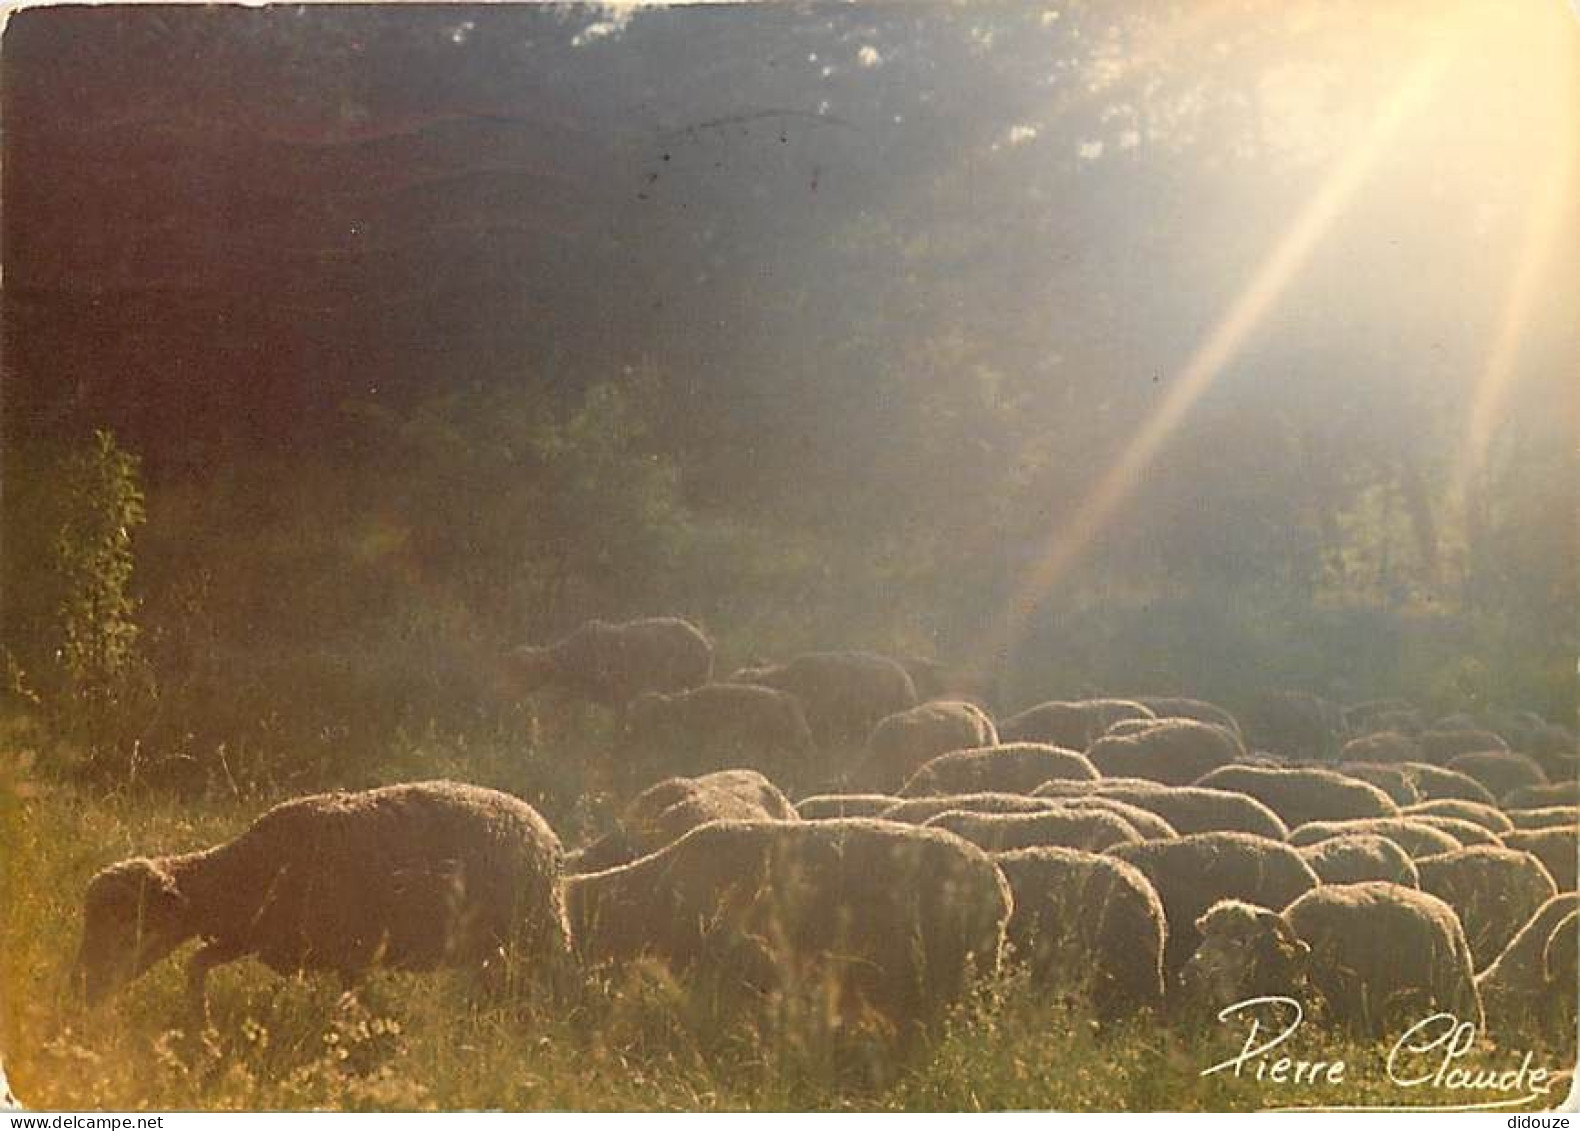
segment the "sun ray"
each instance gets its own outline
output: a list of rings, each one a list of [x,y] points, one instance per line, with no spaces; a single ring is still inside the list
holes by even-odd
[[[1281,297],[1395,136],[1435,89],[1457,45],[1458,37],[1445,35],[1437,38],[1412,67],[1371,125],[1338,160],[1243,289],[1171,381],[1161,404],[1065,523],[1054,530],[973,653],[977,664],[999,664],[1014,649],[1027,619],[1048,592],[1112,519],[1179,424],[1236,355]]]

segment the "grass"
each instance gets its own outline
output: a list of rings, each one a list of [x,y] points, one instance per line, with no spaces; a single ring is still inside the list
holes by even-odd
[[[280,979],[252,962],[219,969],[211,979],[212,1019],[201,1034],[183,1029],[181,962],[169,960],[102,1007],[85,1011],[62,991],[80,926],[78,899],[91,873],[115,858],[208,845],[241,828],[272,799],[259,797],[179,801],[152,796],[102,798],[42,779],[15,758],[0,763],[4,1034],[7,1068],[14,1087],[30,1106],[46,1109],[743,1110],[1251,1109],[1307,1103],[1463,1103],[1467,1095],[1427,1086],[1402,1091],[1385,1078],[1384,1050],[1303,1031],[1290,1055],[1345,1059],[1351,1067],[1345,1085],[1270,1085],[1245,1076],[1200,1076],[1203,1067],[1232,1055],[1244,1032],[1171,1030],[1146,1017],[1103,1028],[1080,1010],[1040,996],[1013,973],[979,988],[938,1033],[902,1049],[880,1031],[834,1027],[814,1000],[786,1000],[758,1022],[722,1012],[693,987],[679,985],[662,970],[643,967],[612,981],[591,978],[556,997],[488,998],[460,974],[379,975],[349,998],[331,978]],[[1518,1050],[1482,1047],[1469,1059],[1501,1069],[1518,1064]],[[1573,1050],[1537,1049],[1536,1064],[1573,1064]],[[459,770],[437,758],[423,764],[425,777]],[[482,774],[505,784],[514,775],[502,761]],[[419,763],[413,754],[395,760],[397,777]]]

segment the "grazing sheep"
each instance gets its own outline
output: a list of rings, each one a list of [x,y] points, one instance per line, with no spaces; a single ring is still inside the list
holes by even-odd
[[[1476,846],[1434,856],[1423,857],[1416,862],[1422,888],[1449,903],[1457,913],[1465,931],[1478,970],[1492,962],[1531,915],[1558,892],[1551,876],[1539,860],[1530,853],[1492,846]]]
[[[1398,844],[1386,837],[1375,834],[1343,834],[1303,847],[1298,850],[1323,883],[1336,884],[1376,881],[1386,881],[1413,887],[1419,886],[1418,871],[1410,856]]]
[[[1408,774],[1422,800],[1453,799],[1474,801],[1486,804],[1495,804],[1495,798],[1479,781],[1464,774],[1425,762],[1399,763],[1400,768]]]
[[[1138,697],[1135,701],[1149,709],[1160,720],[1173,718],[1188,719],[1219,726],[1238,736],[1242,733],[1238,720],[1227,710],[1215,704],[1192,698],[1171,696],[1167,697]]]
[[[1455,839],[1463,847],[1483,846],[1501,846],[1500,837],[1483,826],[1474,822],[1458,818],[1424,813],[1410,814],[1410,819],[1429,826],[1447,834]]]
[[[801,704],[789,693],[749,684],[712,683],[677,693],[645,692],[629,704],[624,720],[625,742],[645,752],[658,755],[664,766],[698,774],[735,765],[783,775],[801,767],[815,746]]]
[[[1057,799],[1059,807],[1080,810],[1097,810],[1110,812],[1122,818],[1133,827],[1143,840],[1171,838],[1178,835],[1174,827],[1156,813],[1113,797],[1097,794]]]
[[[1499,804],[1504,810],[1525,809],[1538,809],[1557,806],[1574,808],[1580,805],[1580,780],[1567,780],[1551,783],[1518,787],[1507,792],[1500,800]]]
[[[948,700],[964,700],[986,708],[997,702],[997,684],[993,676],[987,672],[954,666],[936,660],[910,655],[898,657],[898,661],[911,678],[920,702]]]
[[[1397,1032],[1441,1010],[1479,1026],[1482,1016],[1467,944],[1454,910],[1438,898],[1413,888],[1386,882],[1318,886],[1287,905],[1281,913],[1239,901],[1219,902],[1196,922],[1203,941],[1188,963],[1182,979],[1187,997],[1219,1007],[1267,994],[1302,999],[1308,982],[1320,995],[1329,1024],[1372,1036]]]
[[[1380,789],[1390,797],[1398,807],[1408,806],[1421,801],[1421,796],[1410,773],[1402,766],[1374,763],[1345,761],[1338,764],[1335,770],[1347,777],[1366,782]]]
[[[1014,899],[1008,931],[1014,954],[1028,965],[1034,985],[1088,994],[1100,1018],[1107,1019],[1162,1005],[1163,992],[1162,964],[1167,928],[1163,907],[1155,888],[1137,868],[1116,859],[1068,848],[1041,847],[996,854],[993,859],[1006,877]]]
[[[1060,807],[1041,812],[1014,814],[985,814],[952,809],[929,819],[924,826],[944,828],[990,852],[1000,852],[1029,847],[1067,847],[1096,853],[1118,844],[1138,843],[1143,839],[1134,826],[1115,814],[1096,810],[1079,810]]]
[[[867,758],[857,775],[857,780],[866,787],[877,789],[896,789],[905,783],[916,770],[933,758],[953,750],[997,746],[999,737],[992,721],[977,705],[964,701],[930,701],[886,717],[877,724],[867,741]]]
[[[883,794],[829,794],[808,797],[796,804],[796,810],[803,820],[821,820],[850,817],[876,817],[896,804],[898,799],[892,796]]]
[[[848,1016],[870,1007],[900,1023],[929,1020],[964,991],[971,972],[990,977],[998,970],[1011,901],[1005,878],[982,850],[943,830],[908,827],[878,820],[850,819],[807,822],[718,822],[702,826],[664,849],[626,866],[568,880],[566,894],[577,948],[592,963],[620,963],[646,956],[662,960],[680,977],[702,972],[764,992],[793,987],[837,986],[841,1010]]]
[[[1307,768],[1276,768],[1245,765],[1223,766],[1195,781],[1196,786],[1242,793],[1267,804],[1290,828],[1316,820],[1345,820],[1398,815],[1397,806],[1386,793],[1374,786],[1325,769]]]
[[[1501,737],[1488,731],[1476,729],[1432,729],[1422,732],[1417,738],[1424,760],[1432,764],[1445,765],[1452,759],[1462,754],[1498,750],[1508,750],[1507,745]]]
[[[1577,886],[1577,873],[1580,869],[1580,828],[1571,825],[1534,829],[1519,829],[1502,835],[1502,841],[1506,847],[1532,853],[1542,862],[1552,876],[1560,891],[1575,891]]]
[[[998,727],[1001,740],[1007,742],[1039,742],[1076,750],[1085,750],[1117,721],[1130,718],[1150,719],[1155,717],[1152,711],[1135,701],[1099,698],[1079,701],[1048,701],[1028,709],[1000,722]]]
[[[782,664],[742,669],[730,677],[732,682],[742,682],[774,688],[794,695],[801,702],[816,742],[825,748],[864,743],[875,725],[883,718],[917,705],[916,687],[902,665],[889,657],[862,651],[805,652]]]
[[[614,623],[591,619],[552,645],[519,647],[506,656],[505,675],[515,687],[525,692],[553,686],[571,696],[618,709],[645,691],[674,692],[701,686],[712,676],[713,645],[697,627],[679,618],[661,617]]]
[[[1419,719],[1419,712],[1408,700],[1383,698],[1342,707],[1342,716],[1345,729],[1352,734],[1363,735],[1377,731],[1376,720],[1380,717],[1394,718],[1403,715],[1414,715]]]
[[[1330,759],[1338,750],[1343,730],[1342,711],[1334,704],[1317,696],[1296,692],[1261,693],[1241,719],[1243,732],[1249,745],[1289,757]]]
[[[1423,754],[1419,743],[1409,736],[1395,731],[1381,731],[1362,735],[1345,742],[1338,755],[1341,762],[1357,763],[1386,764],[1423,761]]]
[[[1298,853],[1286,844],[1240,832],[1190,834],[1173,839],[1118,846],[1105,853],[1136,866],[1157,889],[1166,913],[1169,937],[1165,955],[1165,971],[1171,981],[1201,942],[1195,921],[1213,904],[1229,897],[1282,907],[1320,882],[1315,872]]]
[[[1529,829],[1562,828],[1580,826],[1580,809],[1573,805],[1558,805],[1532,809],[1512,808],[1507,810],[1506,815],[1514,829]]]
[[[1496,797],[1501,797],[1517,789],[1547,784],[1546,776],[1537,763],[1525,755],[1504,751],[1484,751],[1460,755],[1448,761],[1447,768],[1474,778]]]
[[[1336,836],[1354,833],[1368,833],[1384,836],[1394,841],[1414,859],[1456,850],[1462,845],[1451,835],[1413,818],[1395,817],[1345,821],[1311,822],[1296,828],[1288,835],[1288,842],[1295,847],[1306,847]]]
[[[1196,787],[1172,787],[1140,779],[1101,779],[1089,790],[1064,788],[1071,783],[1049,782],[1038,788],[1033,796],[1054,797],[1088,793],[1093,796],[1112,798],[1155,813],[1182,835],[1209,832],[1243,832],[1280,840],[1287,836],[1289,830],[1281,819],[1261,802],[1242,794]]]
[[[1005,813],[1045,811],[1057,807],[1057,803],[1051,800],[1011,793],[986,792],[910,798],[899,800],[878,815],[883,820],[920,825],[938,814],[953,810],[983,813]]]
[[[1143,778],[1178,786],[1188,785],[1215,769],[1228,764],[1246,753],[1237,734],[1219,726],[1183,719],[1161,721],[1137,733],[1121,736],[1103,736],[1088,748],[1087,757],[1106,776]]]
[[[233,840],[205,851],[123,861],[98,872],[86,890],[84,932],[74,974],[90,1002],[140,975],[191,938],[204,941],[189,964],[189,986],[195,1005],[203,1005],[206,973],[215,966],[253,955],[279,974],[330,969],[350,983],[375,964],[420,971],[444,965],[485,967],[505,945],[526,956],[551,962],[569,946],[561,888],[562,850],[557,836],[533,808],[511,795],[454,782],[435,781],[297,798],[273,807]]]
[[[935,757],[918,769],[899,791],[902,797],[916,797],[955,793],[980,792],[1029,793],[1048,780],[1095,780],[1100,776],[1086,757],[1073,751],[1037,743],[1018,742],[976,749],[958,750]]]
[[[1427,815],[1432,816],[1450,817],[1473,822],[1496,834],[1510,831],[1513,827],[1508,817],[1495,807],[1479,803],[1455,799],[1440,799],[1429,801],[1424,801],[1404,808],[1403,814],[1407,816]]]
[[[1518,1047],[1518,1038],[1533,1029],[1550,1040],[1573,1042],[1576,1028],[1577,968],[1573,961],[1564,961],[1564,931],[1571,931],[1580,907],[1580,898],[1571,892],[1557,895],[1541,906],[1520,928],[1496,960],[1478,975],[1477,984],[1485,1006],[1487,1031],[1501,1043]]]
[[[656,783],[632,799],[619,816],[614,829],[566,859],[566,869],[570,874],[600,871],[621,865],[663,848],[700,825],[716,821],[800,820],[797,810],[774,784],[755,770],[727,770],[692,778],[675,777]]]

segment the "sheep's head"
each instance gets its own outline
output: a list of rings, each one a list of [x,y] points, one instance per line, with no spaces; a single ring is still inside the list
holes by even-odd
[[[1281,915],[1266,908],[1234,900],[1220,900],[1195,922],[1203,939],[1182,971],[1182,989],[1188,1003],[1217,1009],[1258,996],[1292,993],[1304,979],[1310,950]]]
[[[170,872],[157,861],[139,858],[116,863],[97,874],[90,882],[85,895],[83,939],[74,970],[75,979],[90,1005],[121,985],[135,979],[190,937],[186,900]]]

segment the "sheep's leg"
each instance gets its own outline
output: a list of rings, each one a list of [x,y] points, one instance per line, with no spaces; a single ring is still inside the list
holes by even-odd
[[[206,1027],[208,1020],[208,1003],[206,991],[206,981],[209,970],[216,966],[225,964],[243,956],[244,949],[234,944],[213,940],[200,948],[190,959],[187,970],[187,996],[189,1013],[198,1030]]]

